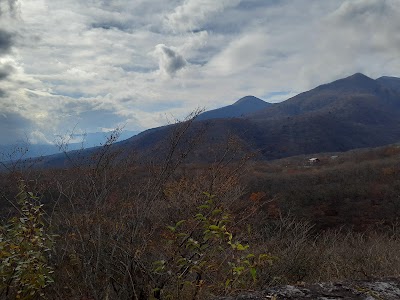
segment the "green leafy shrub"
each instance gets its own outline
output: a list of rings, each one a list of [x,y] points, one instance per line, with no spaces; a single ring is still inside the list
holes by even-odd
[[[0,227],[0,279],[0,297],[4,296],[8,299],[36,299],[44,297],[44,289],[53,282],[51,274],[53,272],[47,261],[48,255],[52,248],[53,242],[52,236],[46,233],[43,215],[42,205],[37,197],[32,193],[26,191],[26,187],[22,181],[19,187],[19,194],[17,195],[18,211],[18,216],[10,219],[4,226]]]
[[[228,224],[232,222],[231,217],[212,195],[207,194],[207,201],[198,207],[198,213],[193,217],[186,220],[181,220],[173,226],[167,226],[167,232],[165,236],[169,256],[165,259],[154,262],[154,273],[159,279],[159,285],[154,290],[154,298],[159,299],[198,299],[203,292],[202,299],[209,293],[222,294],[228,294],[237,289],[248,288],[257,280],[257,267],[264,262],[272,260],[272,256],[265,254],[256,255],[250,252],[250,246],[235,239],[233,233],[227,229]]]

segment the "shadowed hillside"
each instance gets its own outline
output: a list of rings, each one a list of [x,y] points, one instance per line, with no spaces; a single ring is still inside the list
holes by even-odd
[[[247,150],[258,154],[257,159],[273,159],[302,154],[307,154],[334,151],[344,151],[357,148],[374,147],[397,142],[400,136],[400,94],[396,88],[396,79],[390,79],[391,86],[382,83],[382,79],[374,80],[362,74],[357,73],[349,77],[332,82],[300,94],[279,104],[275,104],[241,118],[236,118],[213,120],[207,120],[197,123],[195,127],[207,126],[208,128],[199,151],[202,155],[194,156],[192,160],[207,159],[209,155],[209,150],[227,142],[228,138],[234,138],[242,143]],[[168,133],[169,127],[158,132],[145,134],[125,143],[135,148],[142,148],[145,144],[149,150],[153,145],[149,140],[160,142],[160,138]]]

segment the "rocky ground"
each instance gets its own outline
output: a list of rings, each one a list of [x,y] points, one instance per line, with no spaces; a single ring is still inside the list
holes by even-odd
[[[332,283],[307,284],[294,286],[290,285],[269,288],[262,291],[245,293],[234,297],[226,297],[220,298],[217,300],[265,300],[269,299],[274,300],[297,299],[333,300],[339,299],[343,300],[347,299],[378,300],[389,300],[400,299],[400,278],[388,278],[386,279],[380,279],[365,281],[351,281]]]

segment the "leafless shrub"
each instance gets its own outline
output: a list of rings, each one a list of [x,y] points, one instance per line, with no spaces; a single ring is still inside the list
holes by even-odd
[[[261,230],[264,245],[277,259],[270,267],[263,272],[263,285],[269,285],[305,282],[322,282],[349,279],[368,279],[380,277],[399,276],[400,260],[397,254],[400,249],[400,235],[378,231],[371,231],[362,233],[344,229],[332,230],[316,233],[310,223],[297,220],[293,217],[281,217],[280,219],[265,225]]]
[[[193,120],[201,111],[196,111],[192,116],[174,127],[167,142],[163,144],[162,159],[151,162],[147,169],[126,154],[122,155],[112,147],[114,141],[112,137],[95,155],[89,163],[74,161],[74,157],[68,157],[72,167],[60,173],[56,185],[54,203],[57,208],[53,210],[52,222],[55,231],[61,233],[57,246],[56,264],[60,267],[56,271],[56,282],[62,283],[65,287],[55,286],[53,291],[63,297],[71,297],[101,299],[143,299],[151,295],[151,290],[157,283],[152,274],[152,264],[160,255],[160,237],[166,225],[177,221],[190,215],[200,201],[204,201],[203,192],[209,190],[231,204],[239,199],[241,193],[236,176],[240,168],[231,162],[225,164],[224,157],[212,167],[212,171],[203,172],[189,178],[177,175],[182,173],[180,166],[201,140],[204,129],[197,126],[193,132]],[[139,176],[134,173],[140,172]]]

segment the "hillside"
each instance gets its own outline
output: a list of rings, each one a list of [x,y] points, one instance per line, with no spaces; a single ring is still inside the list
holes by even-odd
[[[387,88],[393,89],[397,91],[400,91],[400,78],[387,76],[383,76],[375,80],[384,86],[389,87]]]
[[[258,144],[265,158],[277,158],[300,154],[315,153],[333,151],[344,151],[356,148],[380,146],[398,141],[400,134],[400,94],[396,89],[385,86],[379,82],[361,74],[354,75],[316,88],[310,91],[301,94],[250,116],[249,119],[257,125],[262,133],[258,140]]]
[[[398,142],[400,138],[400,79],[392,77],[382,77],[376,80],[358,73],[346,78],[322,85],[277,104],[269,104],[257,98],[249,96],[241,99],[229,106],[200,114],[195,121],[186,127],[185,123],[150,129],[129,139],[116,143],[113,147],[123,153],[133,153],[143,161],[150,160],[162,160],[168,153],[168,148],[172,141],[179,136],[179,142],[176,146],[176,152],[188,162],[210,162],[218,160],[222,149],[229,147],[237,158],[251,153],[253,158],[259,160],[270,160],[304,154],[311,154],[323,152],[339,152],[360,148],[381,146]],[[57,155],[43,159],[42,166],[62,166],[65,162],[64,156]],[[94,148],[78,153],[84,157],[98,151]],[[182,128],[186,128],[184,134],[178,133]],[[187,151],[190,147],[195,145],[193,151]],[[72,152],[71,157],[78,155]]]
[[[194,124],[194,132],[204,125],[208,128],[201,146],[196,155],[190,158],[196,161],[209,158],[210,149],[226,144],[230,137],[243,145],[243,150],[258,153],[257,159],[273,159],[302,154],[336,151],[346,151],[351,149],[380,146],[397,142],[400,136],[400,95],[396,79],[382,79],[374,80],[362,74],[357,73],[349,77],[325,84],[291,98],[281,103],[271,105],[254,113],[238,118],[208,120],[206,126],[204,122],[198,122]],[[149,141],[160,143],[161,136],[168,136],[169,127],[155,133],[150,132],[132,140],[128,140],[124,145],[137,149],[145,147],[149,152],[155,144]]]

